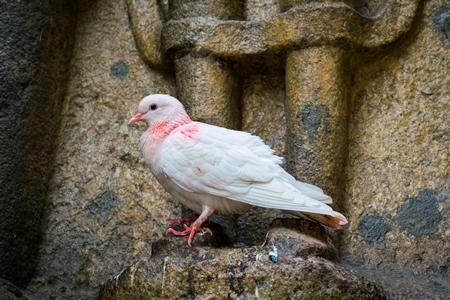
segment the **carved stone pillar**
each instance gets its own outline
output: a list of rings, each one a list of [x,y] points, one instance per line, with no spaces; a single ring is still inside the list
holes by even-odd
[[[189,54],[174,61],[175,67],[178,97],[186,107],[189,115],[196,120],[216,125],[235,129],[239,129],[239,116],[238,89],[237,80],[229,63],[223,62],[212,56],[200,57],[196,57],[191,54]]]
[[[189,114],[193,119],[212,124],[230,128],[239,129],[239,120],[238,87],[236,78],[231,64],[224,61],[208,51],[190,51],[189,46],[174,52],[174,59],[178,98],[186,107]],[[169,20],[180,20],[192,18],[205,18],[218,21],[223,20],[238,20],[242,19],[244,1],[216,0],[212,1],[172,0],[169,4]],[[191,22],[192,26],[195,26],[195,22]]]
[[[289,172],[302,181],[312,182],[324,188],[332,197],[337,204],[342,201],[343,174],[347,145],[347,134],[350,79],[348,49],[331,46],[321,46],[292,51],[287,55],[286,64],[286,89],[287,97],[286,101],[287,145],[287,165]]]

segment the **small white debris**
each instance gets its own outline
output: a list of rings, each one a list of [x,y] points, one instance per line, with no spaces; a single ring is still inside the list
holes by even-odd
[[[162,282],[162,291],[164,288],[165,274],[166,268],[166,264],[169,257],[170,256],[166,256],[164,259],[163,269]]]
[[[126,270],[127,269],[123,269],[119,274],[114,277],[115,283],[117,286],[118,282],[118,281],[120,277]]]

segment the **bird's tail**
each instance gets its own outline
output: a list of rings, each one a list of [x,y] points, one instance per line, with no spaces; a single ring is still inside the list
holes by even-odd
[[[323,226],[329,228],[333,230],[338,230],[342,229],[342,225],[344,225],[348,223],[347,219],[341,214],[333,211],[333,215],[320,214],[310,213],[302,213],[305,215],[309,218],[319,223]]]
[[[289,213],[293,214],[311,221],[319,223],[323,226],[333,230],[339,230],[343,228],[342,225],[344,225],[348,223],[347,219],[341,214],[337,212],[333,211],[328,214],[324,214],[310,213],[294,211],[289,211]]]

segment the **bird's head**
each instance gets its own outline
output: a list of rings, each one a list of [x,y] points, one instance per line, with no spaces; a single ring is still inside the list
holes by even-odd
[[[177,99],[169,95],[157,94],[146,96],[146,97],[142,99],[138,107],[138,113],[134,117],[130,119],[128,123],[129,125],[139,121],[144,121],[149,127],[155,124],[170,123],[183,123],[190,120],[183,106]]]

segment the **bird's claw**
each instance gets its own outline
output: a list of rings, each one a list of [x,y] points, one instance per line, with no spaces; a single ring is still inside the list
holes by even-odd
[[[194,235],[198,232],[204,232],[208,233],[212,236],[212,232],[209,228],[205,227],[201,227],[197,225],[195,223],[191,226],[189,226],[185,224],[183,225],[184,231],[179,231],[172,228],[167,229],[166,234],[166,235],[170,233],[174,234],[176,236],[184,236],[189,235],[188,241],[188,245],[191,246]]]

